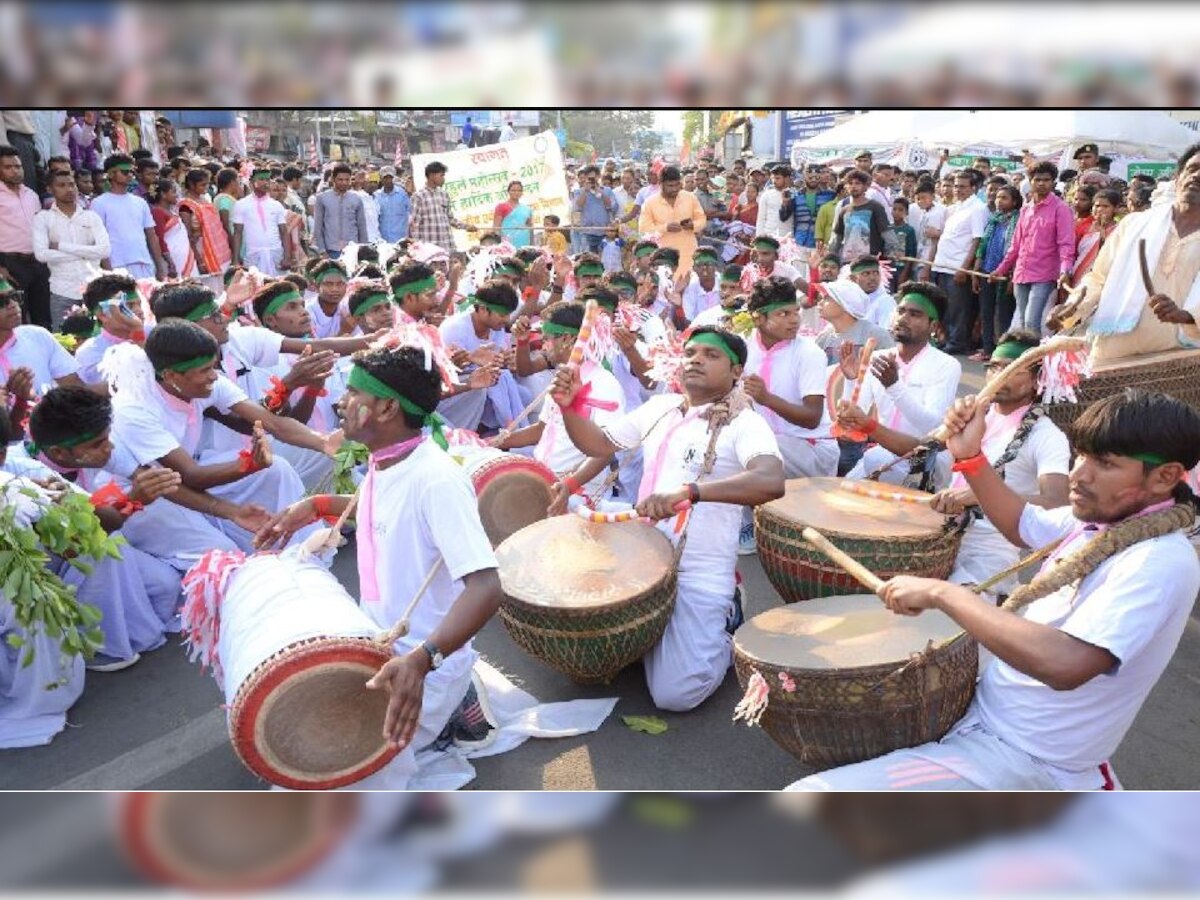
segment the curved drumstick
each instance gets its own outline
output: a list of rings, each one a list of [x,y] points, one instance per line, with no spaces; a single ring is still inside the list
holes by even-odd
[[[848,404],[857,408],[867,373],[869,369],[872,355],[877,345],[877,338],[869,337],[862,346],[860,362],[855,384]],[[866,439],[868,435],[858,431],[847,431],[835,422],[830,431],[834,437],[845,437],[852,440],[861,441]]]
[[[428,572],[413,598],[405,610],[401,619],[388,631],[376,638],[377,642],[386,646],[407,635],[409,630],[409,623],[412,615],[417,605],[430,586],[434,578],[443,565],[443,559],[440,555]]]
[[[877,594],[885,582],[856,560],[834,545],[819,532],[810,527],[805,527],[801,533],[803,539],[818,548],[834,562],[862,584],[873,592]]]
[[[1146,240],[1143,238],[1138,240],[1138,251],[1139,265],[1143,284],[1148,295],[1152,295],[1155,293],[1146,253]]]

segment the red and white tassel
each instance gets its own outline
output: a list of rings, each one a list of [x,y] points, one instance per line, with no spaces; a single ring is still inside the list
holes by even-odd
[[[748,681],[744,696],[734,709],[733,722],[744,721],[748,727],[759,726],[761,717],[768,707],[769,693],[769,685],[762,675],[758,671],[754,671]]]
[[[1090,355],[1087,350],[1068,350],[1049,354],[1042,362],[1037,386],[1041,392],[1044,403],[1078,402],[1076,390],[1083,379],[1091,376]]]
[[[181,612],[182,628],[189,651],[189,660],[200,662],[202,669],[211,669],[217,681],[223,681],[223,671],[219,657],[220,609],[228,579],[246,560],[246,555],[239,551],[211,550],[202,557],[183,579],[182,584],[185,599]]]

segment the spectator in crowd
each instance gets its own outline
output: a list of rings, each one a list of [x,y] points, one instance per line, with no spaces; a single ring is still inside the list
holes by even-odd
[[[335,259],[348,243],[367,243],[367,222],[362,200],[357,194],[351,191],[352,173],[350,166],[344,163],[337,163],[331,171],[331,188],[315,195],[314,207],[313,245],[320,254]]]
[[[392,166],[384,166],[381,170],[381,188],[375,194],[375,200],[379,208],[379,227],[381,239],[390,243],[394,243],[408,237],[408,228],[411,211],[411,200],[409,194],[402,185],[396,184],[396,169]]]
[[[45,327],[51,326],[50,285],[50,274],[46,265],[34,257],[33,224],[42,207],[37,193],[28,186],[20,151],[9,145],[0,145],[0,278],[24,292],[23,320]],[[7,111],[4,122],[8,126]]]
[[[619,208],[617,200],[612,190],[601,186],[599,182],[599,168],[591,164],[580,170],[580,185],[572,199],[573,222],[586,230],[579,233],[579,245],[582,250],[599,254],[605,233],[609,225],[617,216]]]
[[[952,355],[971,353],[972,328],[978,311],[976,296],[972,290],[970,272],[974,270],[976,254],[988,220],[987,206],[977,194],[979,173],[972,169],[964,169],[955,174],[953,179],[956,202],[947,212],[943,231],[939,239],[932,267],[935,282],[948,295],[947,312],[944,324],[947,334],[947,343],[943,351]]]
[[[993,272],[1010,248],[1023,198],[1016,186],[1006,185],[997,189],[994,202],[995,210],[990,216],[976,252],[975,267],[983,276]],[[1015,308],[1015,302],[1008,281],[998,281],[972,276],[974,289],[979,296],[982,349],[971,357],[972,361],[983,362],[989,361],[997,345],[997,336],[1009,330]]]
[[[35,258],[49,267],[50,307],[52,327],[61,325],[69,308],[81,304],[84,284],[99,272],[100,261],[108,257],[111,251],[107,230],[97,213],[80,207],[74,176],[69,170],[56,172],[49,180],[53,198],[51,207],[36,214],[33,223],[33,244]]]
[[[473,233],[477,230],[476,226],[460,222],[452,213],[449,196],[444,187],[447,171],[446,165],[438,161],[433,161],[425,166],[425,186],[413,195],[409,226],[409,236],[415,240],[436,244],[448,253],[454,253],[455,245],[450,229],[457,228]]]
[[[123,268],[135,279],[152,278],[165,281],[169,276],[168,265],[162,253],[150,208],[145,200],[129,192],[134,179],[134,163],[129,155],[117,153],[106,158],[104,168],[109,184],[109,190],[94,199],[91,207],[99,216],[108,232],[111,251],[106,268]]]

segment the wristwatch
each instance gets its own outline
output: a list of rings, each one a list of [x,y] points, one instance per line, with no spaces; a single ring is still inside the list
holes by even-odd
[[[421,647],[428,655],[430,659],[430,670],[437,670],[442,664],[444,660],[442,652],[434,645],[430,641],[423,642]]]

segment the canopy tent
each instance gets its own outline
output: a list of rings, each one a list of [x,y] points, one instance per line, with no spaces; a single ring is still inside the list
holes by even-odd
[[[931,129],[921,136],[925,146],[959,149],[992,148],[1011,153],[1028,149],[1037,157],[1066,150],[1068,158],[1081,144],[1095,142],[1102,154],[1151,159],[1175,159],[1184,149],[1197,140],[1197,134],[1162,111],[1077,109],[1073,110],[991,110],[965,114]]]
[[[850,161],[858,151],[867,150],[874,154],[876,162],[896,162],[908,167],[922,167],[930,160],[923,148],[929,146],[924,136],[937,128],[949,125],[968,114],[960,110],[901,110],[885,109],[863,113],[793,146],[793,165],[805,160]]]

